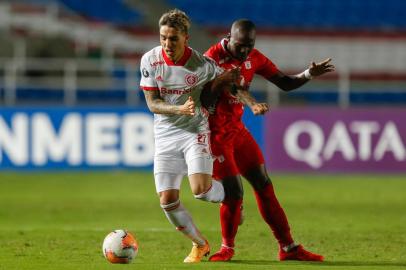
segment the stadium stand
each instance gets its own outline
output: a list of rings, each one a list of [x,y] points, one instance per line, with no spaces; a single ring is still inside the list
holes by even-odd
[[[345,30],[350,31],[406,31],[406,21],[404,20],[406,13],[406,2],[401,0],[378,0],[368,1],[346,0],[297,0],[293,1],[279,0],[259,0],[255,1],[235,0],[216,1],[212,0],[203,1],[190,5],[190,1],[186,0],[169,0],[172,4],[186,11],[197,23],[208,26],[221,27],[228,27],[232,21],[239,17],[243,16],[256,22],[259,27],[268,28],[274,28],[280,30],[318,30],[341,31]]]
[[[327,57],[332,57],[337,68],[336,74],[310,83],[297,92],[284,95],[262,80],[254,80],[252,89],[257,97],[273,104],[339,104],[343,107],[359,104],[406,104],[406,20],[406,2],[399,0],[356,1],[352,0],[296,0],[216,1],[212,0],[196,2],[192,5],[186,0],[159,0],[167,5],[185,10],[191,17],[194,24],[204,29],[215,41],[224,36],[233,20],[243,17],[252,19],[258,26],[257,47],[272,59],[280,68],[288,73],[298,72],[312,60],[321,60]],[[149,9],[137,10],[136,0],[87,0],[19,0],[0,2],[0,102],[7,105],[32,104],[98,104],[102,103],[123,104],[143,104],[143,95],[138,89],[139,77],[137,63],[141,54],[158,44],[155,25],[147,24]]]
[[[61,0],[61,2],[67,7],[77,12],[77,13],[85,15],[87,17],[103,21],[106,21],[118,25],[134,25],[140,22],[142,18],[140,14],[135,10],[127,6],[123,0],[100,0],[96,1],[68,0]]]

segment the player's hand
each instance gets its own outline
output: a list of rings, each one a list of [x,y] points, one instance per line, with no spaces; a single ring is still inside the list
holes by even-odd
[[[262,115],[269,111],[269,109],[268,104],[264,103],[257,103],[255,104],[250,107],[254,115]]]
[[[309,71],[312,76],[319,76],[324,74],[330,72],[334,71],[335,69],[334,65],[331,64],[331,58],[330,58],[318,63],[312,62],[309,68]]]
[[[237,67],[232,69],[226,70],[221,74],[217,76],[211,85],[210,90],[214,93],[218,94],[225,90],[229,90],[234,88],[237,85],[239,85],[240,74],[241,68]]]
[[[193,97],[189,96],[187,101],[182,105],[180,107],[180,114],[184,115],[188,115],[193,116],[195,115],[195,103],[192,98]]]
[[[239,81],[241,69],[240,67],[236,67],[236,68],[226,70],[216,78],[218,79],[220,84],[224,85],[226,84],[228,85],[239,84]]]

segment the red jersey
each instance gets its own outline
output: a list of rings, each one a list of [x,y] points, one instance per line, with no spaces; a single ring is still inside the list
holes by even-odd
[[[261,75],[267,80],[278,72],[277,67],[263,54],[254,48],[249,54],[246,60],[242,62],[236,59],[234,59],[226,49],[227,39],[223,39],[218,43],[209,48],[205,55],[215,60],[218,65],[224,69],[231,69],[240,66],[241,68],[241,75],[240,84],[248,89],[250,84],[252,81],[255,73]],[[228,139],[238,133],[245,126],[242,122],[242,118],[244,107],[237,97],[233,95],[228,91],[224,91],[217,101],[214,112],[209,117],[210,129],[212,133],[212,139],[224,141],[223,140]]]

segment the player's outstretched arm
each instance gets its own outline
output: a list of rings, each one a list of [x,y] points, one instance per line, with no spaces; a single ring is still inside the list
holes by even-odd
[[[273,83],[277,86],[284,91],[290,91],[296,89],[300,87],[306,83],[314,77],[320,76],[324,74],[329,72],[333,72],[335,69],[334,65],[331,64],[331,57],[319,63],[312,62],[308,69],[299,74],[295,75],[286,75],[280,71],[268,80]]]
[[[311,76],[313,77],[320,76],[324,74],[329,72],[333,72],[335,69],[334,65],[331,64],[331,58],[328,58],[323,61],[318,63],[312,62],[308,69]]]
[[[145,96],[147,105],[149,109],[152,113],[159,114],[168,114],[185,115],[189,115],[193,116],[195,113],[195,103],[191,97],[182,105],[175,105],[169,104],[163,100],[160,96],[159,91],[143,91]]]
[[[262,115],[269,111],[269,109],[268,104],[264,103],[258,103],[256,100],[247,89],[238,88],[237,91],[237,96],[240,100],[240,101],[246,105],[250,108],[254,115]]]

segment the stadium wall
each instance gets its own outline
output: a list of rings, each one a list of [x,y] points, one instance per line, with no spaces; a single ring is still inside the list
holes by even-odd
[[[154,143],[153,136],[153,116],[146,108],[90,107],[21,108],[0,108],[0,170],[67,170],[122,169],[151,170],[153,162]],[[406,116],[406,110],[391,108],[379,109],[351,109],[343,110],[332,108],[286,108],[274,109],[265,116],[254,116],[247,110],[243,119],[264,152],[268,168],[275,172],[406,172],[406,124],[403,120]]]

